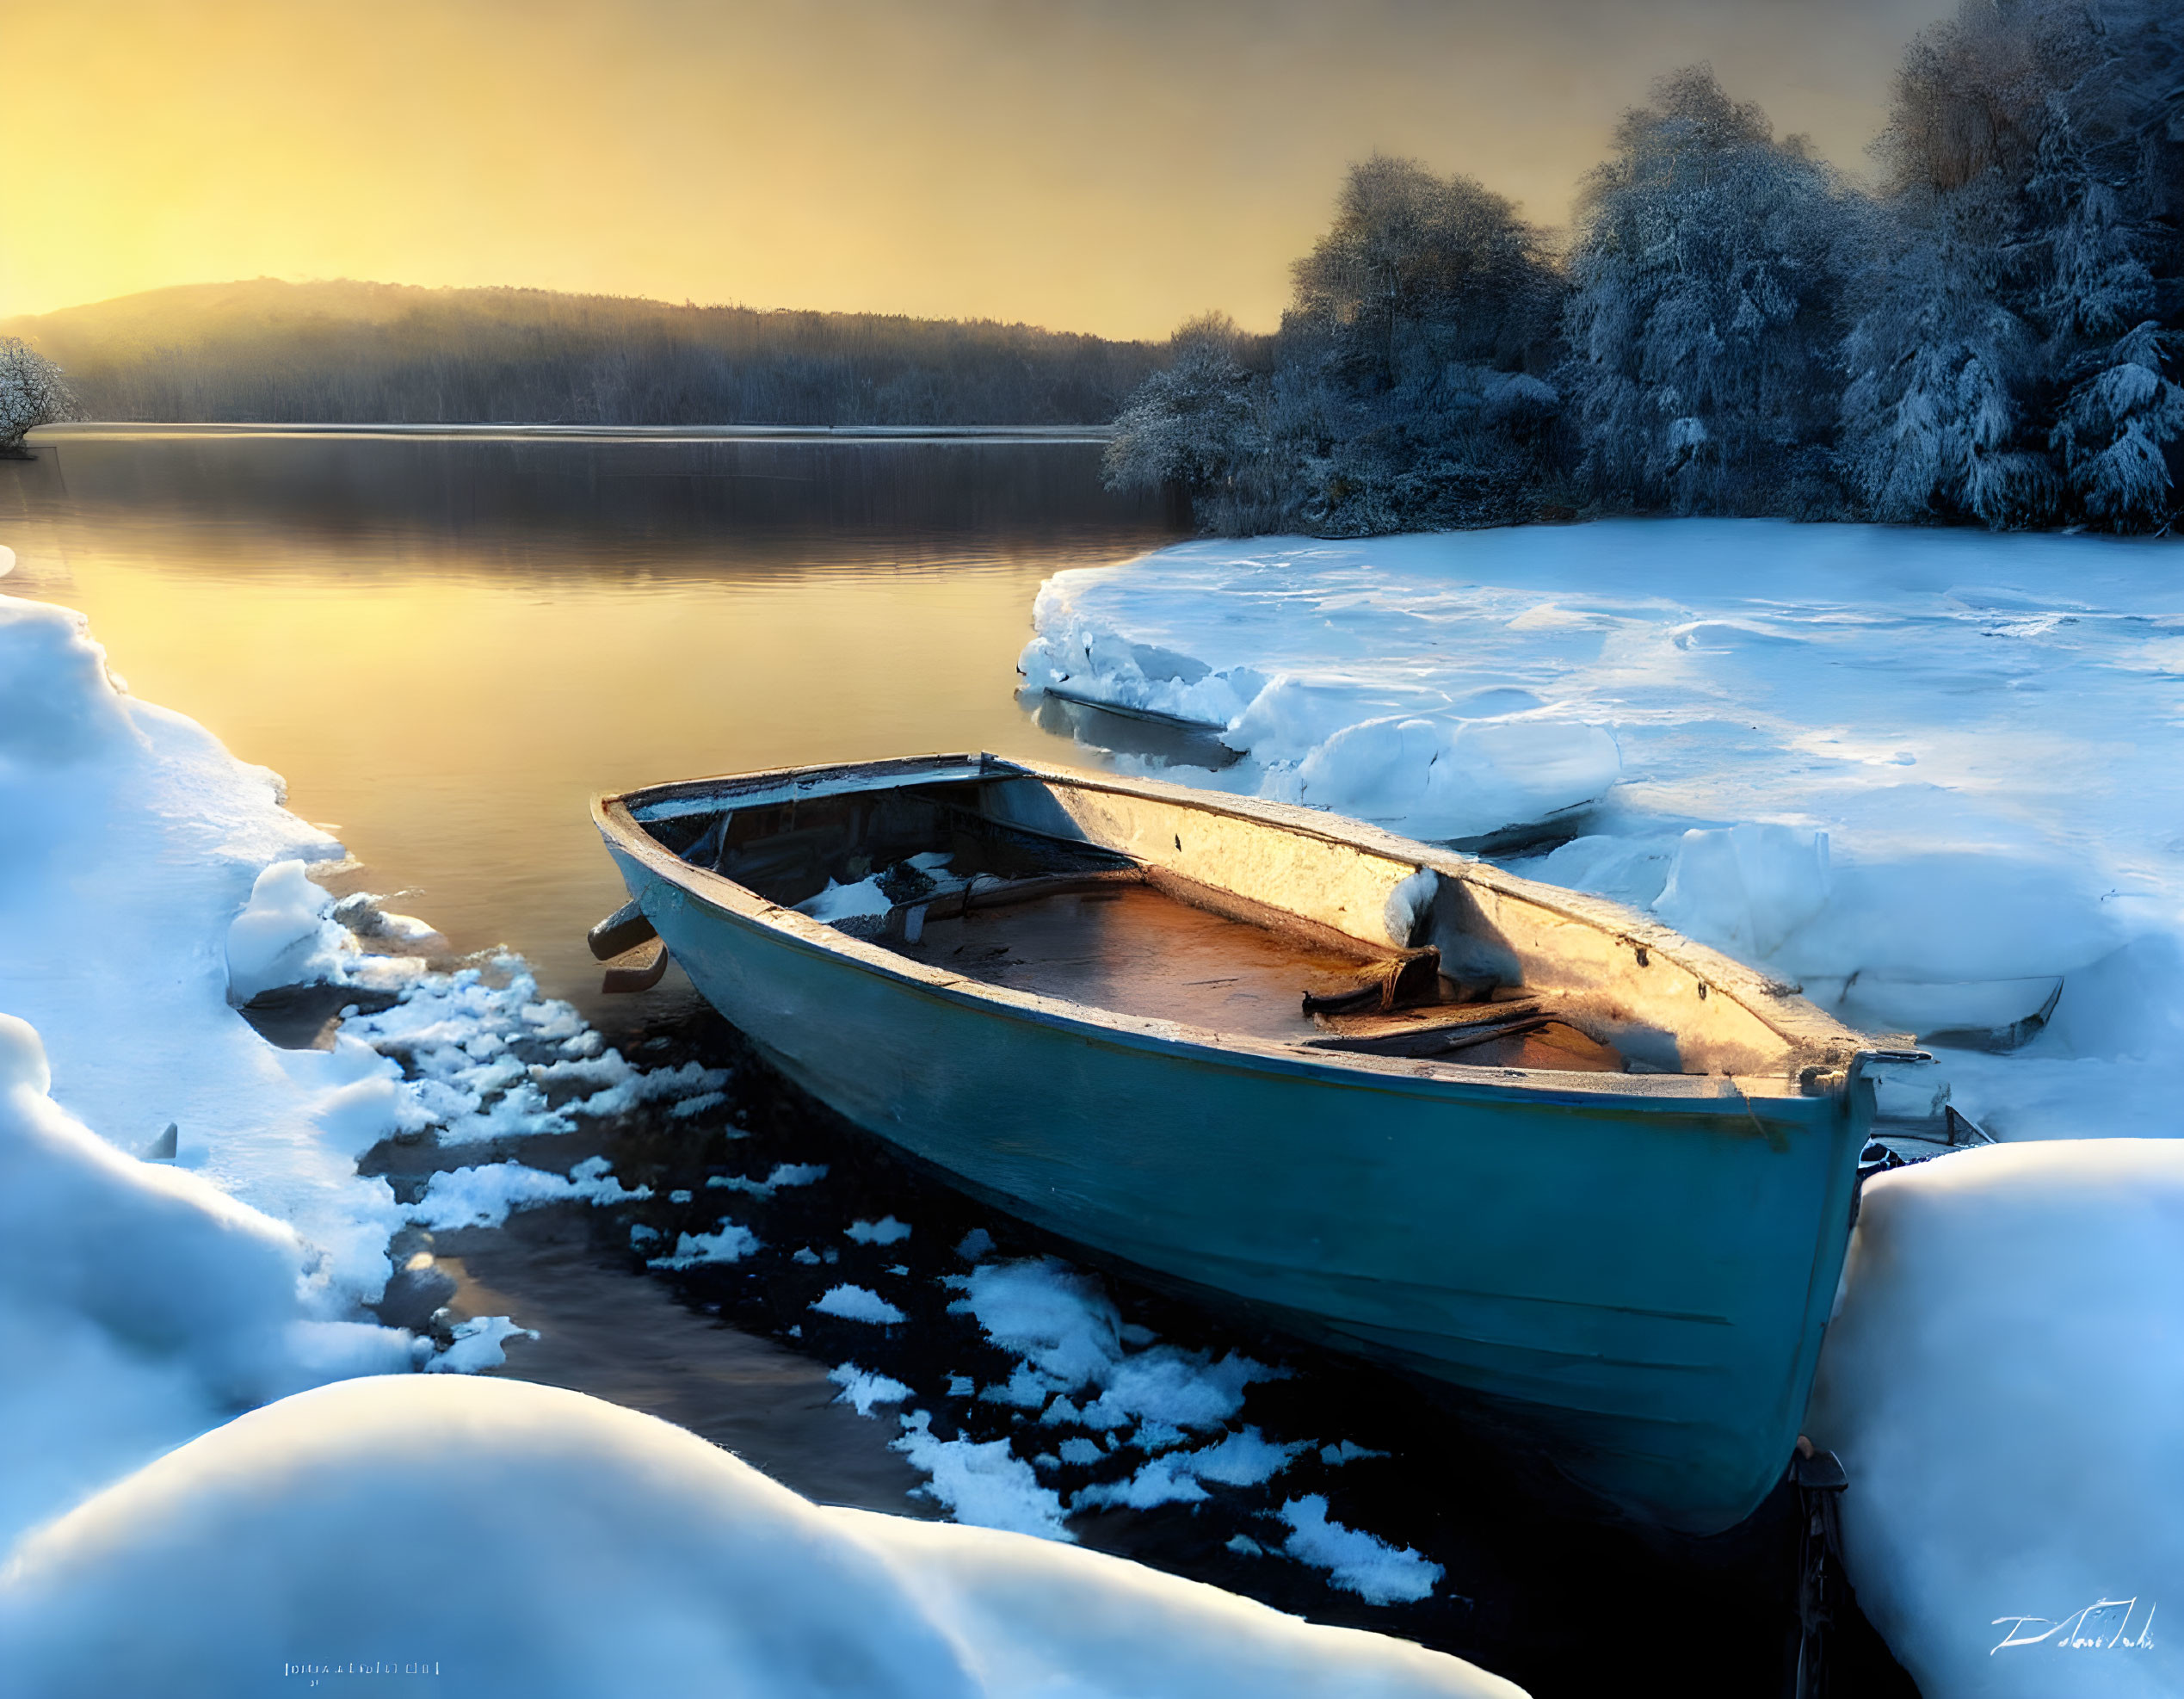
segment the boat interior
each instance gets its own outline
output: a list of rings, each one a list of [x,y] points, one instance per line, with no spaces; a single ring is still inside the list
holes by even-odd
[[[881,948],[950,974],[1126,1015],[1335,1055],[1398,1057],[1458,1066],[1596,1073],[1792,1072],[1814,1048],[1714,988],[1709,979],[1563,903],[1526,903],[1520,881],[1453,856],[1434,866],[1206,801],[1003,768],[1001,776],[954,776],[768,800],[634,808],[640,828],[681,860]]]

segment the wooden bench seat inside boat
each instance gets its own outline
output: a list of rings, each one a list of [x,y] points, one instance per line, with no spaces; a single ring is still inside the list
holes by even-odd
[[[1330,930],[1201,886],[1099,845],[1060,840],[989,817],[948,791],[899,788],[749,807],[653,830],[682,859],[725,875],[772,901],[826,918],[830,891],[869,880],[886,908],[829,921],[856,936],[966,978],[1131,1015],[1330,1052],[1434,1059],[1474,1066],[1622,1072],[1625,1058],[1576,1023],[1579,1016],[1540,994],[1484,980],[1442,978],[1435,950],[1374,950]]]

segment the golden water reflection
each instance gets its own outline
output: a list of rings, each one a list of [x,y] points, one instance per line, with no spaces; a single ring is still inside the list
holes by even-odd
[[[367,887],[393,890],[465,951],[505,942],[530,957],[546,991],[593,1005],[597,976],[580,933],[624,895],[585,813],[592,793],[702,773],[958,748],[1085,761],[1088,756],[1038,728],[1014,702],[1014,670],[1039,582],[1056,569],[1119,559],[1166,537],[1167,521],[1099,491],[1093,451],[1022,447],[970,466],[959,448],[922,448],[923,463],[896,444],[873,498],[871,472],[812,446],[782,447],[758,503],[707,502],[704,466],[616,457],[574,443],[524,467],[458,443],[313,447],[307,457],[280,443],[207,445],[65,441],[26,466],[0,465],[0,536],[19,556],[5,590],[79,608],[134,694],[207,724],[238,755],[284,774],[294,811],[336,832],[367,868]],[[521,485],[546,476],[555,491],[546,524],[524,522]]]

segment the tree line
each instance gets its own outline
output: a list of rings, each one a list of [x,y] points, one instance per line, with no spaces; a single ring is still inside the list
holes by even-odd
[[[1617,127],[1611,154],[1582,182],[1573,232],[1558,245],[1478,182],[1379,155],[1352,168],[1326,236],[1295,265],[1293,300],[1274,336],[1250,337],[1218,315],[1188,323],[1122,411],[1105,461],[1111,485],[1182,488],[1208,529],[1350,534],[1619,512],[1779,516],[2152,531],[2172,523],[2184,436],[2184,10],[2172,0],[1966,0],[1959,14],[1917,37],[1898,71],[1873,188],[1855,186],[1698,66],[1668,76]]]
[[[65,371],[78,416],[109,420],[366,423],[549,423],[633,426],[750,423],[805,425],[1083,424],[1107,421],[1165,353],[1159,345],[1050,331],[1022,324],[683,305],[515,288],[435,289],[347,281],[302,284],[262,281],[176,287],[3,325]]]

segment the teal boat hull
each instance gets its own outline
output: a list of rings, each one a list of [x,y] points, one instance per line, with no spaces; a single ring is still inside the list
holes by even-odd
[[[1424,1376],[1514,1420],[1567,1477],[1633,1517],[1684,1533],[1710,1535],[1741,1522],[1780,1480],[1792,1451],[1842,1260],[1872,1091],[1853,1069],[1840,1090],[1762,1097],[1728,1077],[1533,1076],[1519,1087],[1509,1070],[1368,1068],[1046,1006],[782,924],[773,905],[713,891],[610,831],[608,842],[632,894],[697,989],[785,1075],[834,1110],[1027,1220],[1153,1276],[1239,1299],[1300,1336]]]

